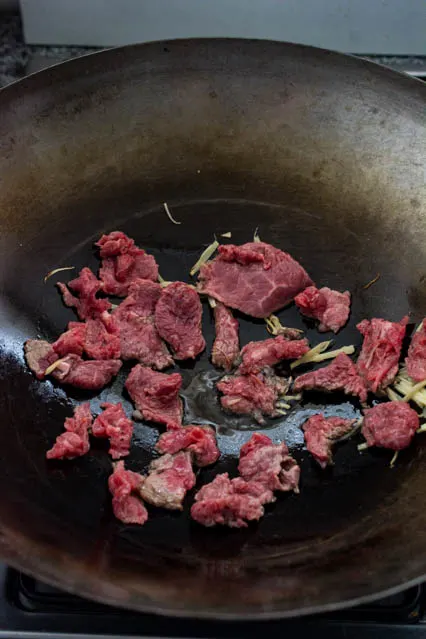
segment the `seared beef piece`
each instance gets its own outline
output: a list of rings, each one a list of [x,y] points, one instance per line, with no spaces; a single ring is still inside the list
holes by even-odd
[[[379,404],[370,409],[365,410],[364,423],[363,421],[362,433],[366,440],[368,446],[376,446],[391,449],[396,451],[406,448],[410,443],[419,426],[419,418],[417,412],[404,402],[397,401],[393,401]]]
[[[172,510],[182,510],[182,503],[187,491],[194,487],[196,480],[191,463],[191,453],[182,451],[174,455],[166,454],[152,461],[150,465],[148,474],[140,486],[139,491],[142,498],[147,502],[155,506],[161,507]]]
[[[407,315],[398,323],[388,321],[383,319],[375,318],[371,320],[364,320],[356,326],[364,337],[362,349],[357,362],[358,371],[364,379],[368,389],[375,393],[382,391],[392,383],[398,371],[398,364],[405,335],[408,318]]]
[[[405,363],[408,375],[416,382],[420,382],[426,379],[426,325],[425,327],[426,320],[423,320],[420,329],[413,334]]]
[[[80,356],[83,354],[86,335],[86,324],[82,322],[69,322],[67,330],[52,344],[52,348],[60,358],[72,353]]]
[[[110,442],[109,453],[114,460],[129,455],[130,446],[133,430],[133,424],[131,420],[127,418],[121,403],[116,404],[108,403],[102,403],[101,407],[104,411],[96,417],[92,427],[92,433],[95,437],[108,438]]]
[[[102,290],[107,294],[123,297],[127,295],[131,284],[138,279],[146,279],[154,281],[158,280],[158,266],[154,258],[135,245],[134,240],[128,237],[123,232],[113,231],[107,235],[103,235],[96,244],[100,249],[100,256],[102,260],[99,275],[102,285]]]
[[[181,375],[177,373],[169,374],[160,373],[138,364],[131,371],[126,381],[125,386],[137,409],[141,412],[143,419],[163,424],[172,429],[180,428],[183,414],[182,402],[179,396],[179,391],[181,387],[182,381]]]
[[[192,454],[194,462],[197,466],[202,467],[215,463],[220,455],[217,445],[215,431],[210,426],[201,426],[189,425],[176,430],[169,431],[161,435],[157,443],[156,448],[162,454],[168,453],[173,454],[183,450],[189,451]]]
[[[74,307],[78,316],[82,320],[99,317],[103,312],[107,311],[111,308],[111,304],[108,300],[96,298],[96,295],[101,288],[101,283],[87,266],[80,271],[79,277],[71,281],[66,285],[58,281],[57,285],[61,292],[63,297],[64,304],[70,307]],[[77,296],[73,295],[69,289],[75,292]]]
[[[174,358],[180,360],[194,358],[204,350],[206,344],[201,331],[202,307],[198,294],[188,285],[182,282],[174,282],[163,289],[159,300],[155,308],[155,324],[159,335],[172,347]]]
[[[349,395],[358,396],[363,403],[367,398],[367,390],[364,382],[358,372],[356,367],[350,358],[346,354],[342,353],[337,356],[329,365],[319,369],[302,375],[296,378],[293,385],[293,390],[297,392],[305,390],[316,390],[329,392],[336,391],[342,391]]]
[[[286,253],[268,244],[261,242],[251,242],[241,246],[229,245],[219,246],[219,255],[213,260],[203,265],[200,270],[199,290],[230,307],[235,308],[250,316],[261,318],[265,318],[290,302],[301,291],[312,284],[312,281],[302,266]]]
[[[305,435],[305,441],[307,449],[321,466],[323,468],[332,463],[332,447],[335,442],[353,429],[356,420],[345,419],[338,417],[326,417],[321,414],[315,414],[304,423],[303,428]]]
[[[104,360],[119,359],[121,350],[120,345],[120,335],[119,328],[113,317],[108,312],[103,312],[98,319],[88,319],[86,322],[86,331],[84,347],[86,353],[89,358],[99,360]]]
[[[52,371],[51,375],[61,383],[87,390],[100,390],[110,382],[114,376],[116,376],[122,365],[121,360],[101,360],[85,361],[75,354],[70,354],[61,360],[60,364]]]
[[[242,349],[241,353],[242,363],[238,370],[242,374],[257,373],[266,367],[275,365],[283,360],[297,359],[306,353],[309,349],[309,345],[306,339],[294,340],[289,340],[280,334],[279,336],[256,342],[250,342]]]
[[[259,483],[272,492],[277,490],[285,492],[292,491],[299,493],[300,468],[295,460],[289,454],[288,448],[285,443],[273,444],[270,438],[263,434],[258,433],[254,433],[249,441],[241,447],[239,464],[238,469],[242,478],[247,481],[253,481]]]
[[[138,359],[141,364],[161,370],[173,364],[173,360],[165,344],[160,337],[154,323],[154,311],[162,290],[160,284],[147,280],[136,279],[129,287],[129,293],[125,300],[113,311],[112,316],[119,327],[121,346],[121,359]]]
[[[270,369],[257,374],[226,376],[217,385],[218,390],[223,394],[220,400],[223,408],[233,413],[251,415],[254,419],[260,423],[264,423],[263,415],[274,417],[278,415],[276,408],[276,403],[279,397],[284,394],[288,390],[289,384],[288,380],[275,376]]]
[[[120,461],[115,464],[113,473],[110,476],[108,482],[110,492],[113,496],[112,503],[113,511],[116,518],[126,524],[137,524],[142,525],[148,520],[148,513],[139,495],[140,484],[145,480],[140,474],[125,469],[124,462]]]
[[[89,450],[90,446],[89,441],[89,430],[92,425],[93,418],[91,414],[89,403],[85,403],[75,408],[73,417],[69,417],[65,419],[64,427],[66,432],[62,433],[57,437],[54,445],[46,454],[47,459],[71,459],[86,454]]]
[[[211,483],[203,486],[195,496],[195,502],[191,509],[191,517],[200,524],[209,527],[220,524],[235,528],[247,527],[247,521],[259,520],[264,514],[263,504],[273,501],[272,492],[257,482],[247,482],[240,477],[229,479],[228,473],[216,475]]]
[[[232,311],[222,304],[219,301],[214,308],[214,315],[216,335],[212,351],[212,362],[216,367],[221,368],[228,372],[232,370],[236,364],[239,354],[239,325],[238,320],[234,318]]]
[[[321,332],[330,331],[336,333],[347,323],[349,316],[351,299],[349,291],[342,293],[326,287],[319,289],[314,286],[310,286],[300,293],[295,298],[295,302],[302,314],[310,318],[317,319],[320,323],[317,329]]]
[[[25,358],[29,368],[39,380],[43,380],[45,377],[45,370],[53,363],[58,360],[58,356],[53,349],[51,344],[44,340],[29,339],[24,344],[24,350]]]

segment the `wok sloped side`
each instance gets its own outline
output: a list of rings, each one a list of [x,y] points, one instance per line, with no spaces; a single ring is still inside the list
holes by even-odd
[[[167,513],[159,514],[152,525],[139,531],[122,527],[111,518],[106,483],[110,462],[101,454],[63,466],[47,466],[43,457],[49,440],[59,431],[70,404],[62,389],[36,383],[23,365],[22,342],[28,335],[56,333],[71,317],[42,284],[42,276],[54,265],[76,259],[80,267],[92,241],[101,231],[132,223],[138,240],[149,247],[197,251],[220,225],[239,237],[255,219],[249,204],[255,202],[269,240],[295,254],[317,279],[357,291],[355,317],[379,315],[395,319],[410,311],[414,321],[426,315],[425,276],[426,229],[424,85],[364,61],[305,47],[260,41],[196,40],[151,44],[108,51],[75,60],[27,78],[0,93],[0,264],[0,337],[2,353],[0,369],[0,476],[4,489],[0,507],[0,550],[7,560],[63,588],[119,606],[177,615],[226,617],[287,616],[351,604],[422,577],[426,572],[426,462],[421,438],[392,472],[382,456],[361,467],[348,458],[346,471],[324,482],[306,459],[305,495],[280,501],[260,525],[242,532],[204,531]],[[182,226],[173,226],[155,207],[164,200],[182,212]],[[383,276],[374,291],[361,293],[362,285],[380,270]]]

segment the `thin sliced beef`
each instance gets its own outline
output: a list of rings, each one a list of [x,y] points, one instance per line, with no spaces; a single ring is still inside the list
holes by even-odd
[[[96,417],[92,427],[92,434],[96,437],[105,438],[109,439],[110,444],[109,453],[113,459],[117,459],[127,456],[130,451],[130,446],[133,430],[133,423],[126,415],[121,403],[116,404],[108,403],[102,403],[101,407],[104,411]]]
[[[329,464],[332,464],[332,447],[335,442],[353,429],[356,420],[345,419],[338,417],[326,417],[321,414],[315,414],[306,421],[303,426],[305,437],[305,441],[307,449],[323,469]]]
[[[320,332],[332,331],[336,334],[347,322],[349,317],[351,298],[349,291],[342,293],[326,287],[319,289],[314,286],[310,286],[300,293],[295,298],[295,302],[302,314],[310,318],[316,319],[320,322],[318,328]]]
[[[276,337],[257,342],[250,342],[242,348],[241,355],[242,362],[239,368],[240,374],[257,373],[267,367],[273,366],[284,360],[297,359],[306,353],[309,349],[309,345],[306,339],[292,340],[287,340],[284,336],[280,335]]]
[[[102,261],[99,273],[99,277],[102,283],[102,290],[107,294],[123,297],[128,294],[130,285],[137,279],[145,279],[153,281],[158,280],[158,265],[153,257],[135,245],[134,240],[128,237],[123,232],[113,231],[107,235],[103,235],[96,244],[99,248]]]
[[[219,246],[219,254],[215,259],[201,266],[199,280],[199,291],[212,297],[229,307],[237,309],[250,316],[261,318],[265,318],[292,301],[297,294],[313,283],[303,267],[288,254],[268,244],[261,242],[252,242],[241,246],[229,245]]]
[[[216,367],[221,368],[228,372],[234,368],[237,362],[239,355],[239,324],[237,319],[233,315],[231,310],[219,302],[214,308],[214,315],[216,335],[212,351],[212,362]]]
[[[368,389],[375,393],[382,391],[393,381],[398,371],[398,364],[405,335],[408,318],[407,316],[397,323],[377,318],[369,320],[364,320],[356,326],[364,337],[362,349],[357,362],[358,371],[364,379]]]
[[[420,382],[426,379],[426,328],[425,324],[426,320],[423,320],[420,328],[412,336],[407,358],[405,359],[405,363],[408,375],[416,382]]]
[[[219,524],[235,528],[247,527],[247,522],[261,519],[264,514],[263,504],[272,501],[272,493],[261,484],[254,482],[248,482],[240,477],[229,479],[228,473],[216,475],[212,482],[202,487],[195,496],[195,502],[191,509],[191,517],[200,524],[209,527]]]
[[[99,360],[108,360],[119,359],[121,351],[120,342],[120,333],[119,328],[113,317],[108,312],[103,312],[98,319],[88,319],[86,322],[86,329],[84,349],[89,358]]]
[[[270,438],[263,434],[258,433],[254,433],[250,440],[241,447],[239,464],[238,469],[242,478],[248,482],[253,481],[259,483],[272,492],[277,490],[285,492],[290,491],[299,493],[300,468],[295,459],[289,455],[288,449],[285,443],[273,444]]]
[[[172,348],[174,358],[180,360],[193,359],[204,350],[206,344],[201,331],[202,307],[199,297],[195,290],[183,282],[173,282],[163,289],[155,310],[155,324],[160,337],[166,341]]]
[[[63,297],[64,304],[70,307],[74,307],[78,316],[82,320],[99,317],[103,312],[108,311],[111,307],[111,303],[106,299],[101,299],[96,296],[101,288],[101,283],[88,267],[84,267],[77,278],[71,281],[66,285],[58,281],[57,285]],[[71,294],[70,289],[77,295]]]
[[[148,520],[148,513],[139,495],[140,484],[145,480],[142,476],[137,473],[125,469],[123,460],[115,464],[113,472],[110,476],[108,482],[110,493],[113,495],[112,502],[113,511],[116,518],[126,524],[137,524],[142,525]]]
[[[86,390],[100,390],[108,384],[116,376],[122,365],[121,360],[102,360],[86,361],[74,354],[70,354],[58,362],[58,366],[52,371],[51,375],[61,383],[69,385]]]
[[[84,347],[86,336],[86,324],[82,322],[69,322],[67,330],[51,345],[53,349],[60,358],[72,353],[81,356],[84,351]]]
[[[24,355],[29,368],[39,380],[43,380],[45,377],[45,372],[48,367],[58,360],[58,356],[50,343],[44,340],[29,339],[24,344]]]
[[[364,382],[352,360],[346,354],[341,353],[328,365],[317,370],[306,373],[296,378],[293,385],[293,391],[298,392],[305,390],[314,390],[330,392],[337,391],[341,391],[346,394],[359,397],[362,402],[365,402],[367,398],[367,390]]]
[[[215,463],[218,459],[220,455],[217,445],[215,431],[210,426],[199,426],[189,425],[176,430],[172,430],[162,434],[157,442],[156,449],[163,454],[167,453],[174,454],[183,450],[187,450],[192,454],[194,462],[197,466],[202,467]]]
[[[276,409],[276,403],[279,397],[285,394],[289,387],[289,380],[275,376],[269,368],[261,373],[245,375],[238,375],[224,377],[217,385],[218,390],[223,394],[220,400],[223,408],[228,411],[237,414],[246,415],[250,415],[257,421],[262,424],[264,420],[263,416],[275,417],[279,414]]]
[[[137,359],[141,364],[160,370],[172,365],[173,360],[165,344],[158,334],[154,321],[154,311],[162,290],[160,284],[147,280],[136,279],[129,287],[129,294],[123,302],[113,311],[112,315],[119,328],[120,333],[121,353],[122,359]]]
[[[182,503],[187,491],[194,487],[196,480],[192,467],[191,460],[191,453],[182,451],[174,455],[166,454],[152,461],[150,465],[148,474],[141,485],[139,491],[142,498],[147,502],[155,506],[173,510],[182,510]]]
[[[376,446],[394,450],[395,451],[403,449],[409,446],[414,435],[419,427],[419,418],[417,412],[404,402],[396,401],[392,401],[379,404],[370,409],[365,410],[364,423],[363,421],[362,433],[366,440],[368,446]]]
[[[75,408],[73,417],[66,418],[64,424],[65,432],[58,436],[54,445],[46,454],[47,459],[72,459],[83,455],[88,452],[90,447],[89,440],[89,429],[91,428],[93,419],[90,409],[90,403],[85,403]]]
[[[177,373],[167,374],[156,372],[151,369],[137,364],[131,371],[126,381],[125,386],[137,409],[145,420],[165,424],[169,429],[181,428],[183,410],[182,403],[179,394],[182,382],[181,375]]]

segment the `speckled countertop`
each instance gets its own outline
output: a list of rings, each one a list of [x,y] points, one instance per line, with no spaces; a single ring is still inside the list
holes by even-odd
[[[20,18],[19,15],[13,14],[0,15],[0,86],[4,86],[28,74],[65,60],[99,50],[98,48],[53,46],[33,46],[24,44]],[[397,70],[407,72],[413,75],[426,78],[426,57],[388,56],[366,56],[369,59]]]

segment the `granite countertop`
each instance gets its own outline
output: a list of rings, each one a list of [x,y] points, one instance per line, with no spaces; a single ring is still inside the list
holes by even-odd
[[[59,63],[71,58],[100,50],[99,48],[91,47],[37,46],[24,44],[20,15],[15,14],[0,14],[0,88],[24,76],[53,64]],[[410,74],[426,78],[426,57],[392,56],[371,56],[365,55],[365,57],[373,61]]]

